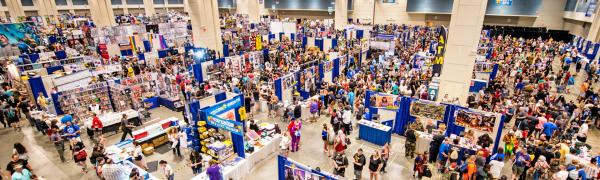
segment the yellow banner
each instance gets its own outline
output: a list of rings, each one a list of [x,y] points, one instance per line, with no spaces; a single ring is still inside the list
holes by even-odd
[[[262,50],[263,46],[262,48],[262,36],[260,35],[259,34],[256,38],[256,50]]]

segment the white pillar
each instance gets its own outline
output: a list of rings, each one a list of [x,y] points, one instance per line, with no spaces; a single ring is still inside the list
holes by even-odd
[[[338,30],[343,30],[347,24],[348,18],[348,0],[335,0],[335,20],[334,18],[335,25],[335,29]]]
[[[22,4],[20,0],[7,0],[5,1],[11,18],[17,19],[18,17],[25,16],[25,13]]]
[[[259,22],[260,20],[260,6],[263,5],[258,2],[258,0],[236,0],[236,5],[237,3],[236,9],[236,13],[239,14],[243,14],[248,15],[250,23],[251,22]]]
[[[448,29],[449,34],[447,39],[443,65],[440,78],[440,92],[438,97],[448,94],[450,98],[459,98],[460,103],[465,103],[467,99],[476,55],[476,49],[478,45],[481,32],[487,4],[487,0],[454,0],[453,8],[452,12],[450,25]]]
[[[594,18],[593,20],[587,36],[587,40],[589,40],[595,42],[596,42],[596,39],[598,39],[598,33],[600,30],[600,10],[597,10],[595,13]]]
[[[72,0],[67,0],[67,7],[69,7],[69,13],[74,14],[75,14],[75,10],[73,9],[73,5]],[[90,11],[91,13],[91,10]]]
[[[116,25],[114,13],[112,6],[111,0],[88,0],[88,4],[90,8],[90,11],[91,17],[95,24],[99,27],[111,26],[115,26]]]
[[[218,7],[217,0],[188,0],[189,9],[193,11],[188,12],[191,19],[193,36],[193,43],[197,46],[204,47],[218,51],[222,53],[222,43],[220,25],[218,11]]]
[[[121,4],[123,12],[123,14],[129,14],[128,7],[127,9],[128,4],[127,6],[127,1],[125,0],[121,0]]]
[[[153,0],[143,0],[145,13],[147,16],[151,16],[157,13],[156,12],[156,11],[154,7],[154,4]]]

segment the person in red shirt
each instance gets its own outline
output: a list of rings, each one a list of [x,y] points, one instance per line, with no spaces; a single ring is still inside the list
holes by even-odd
[[[101,138],[103,130],[102,132],[103,125],[102,122],[99,118],[96,113],[92,113],[92,125],[91,127],[94,133],[94,137],[93,139],[97,141],[98,140]]]

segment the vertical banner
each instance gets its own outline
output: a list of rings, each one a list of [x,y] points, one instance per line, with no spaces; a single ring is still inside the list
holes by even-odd
[[[262,36],[260,35],[259,34],[256,38],[256,50],[262,50],[263,46],[262,48]]]
[[[444,62],[445,42],[447,38],[447,29],[443,26],[441,26],[439,31],[438,42],[436,49],[435,60],[433,61],[432,70],[433,75],[437,74],[439,78],[441,74],[441,72],[442,66]]]

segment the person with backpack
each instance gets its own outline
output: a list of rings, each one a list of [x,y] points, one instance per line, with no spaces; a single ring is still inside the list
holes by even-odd
[[[512,179],[519,178],[524,172],[526,167],[528,167],[531,160],[529,155],[524,148],[522,148],[516,153],[513,159],[512,174]]]
[[[87,163],[86,165],[87,154],[86,150],[82,147],[74,147],[73,155],[74,157],[74,162],[82,168],[82,173],[85,174],[87,173]]]
[[[337,153],[333,159],[334,161],[334,174],[343,177],[345,177],[345,170],[348,165],[348,160],[344,152],[341,153]]]
[[[477,171],[477,167],[475,163],[476,157],[475,155],[470,155],[472,156],[469,156],[465,163],[462,164],[460,168],[461,173],[462,175],[462,179],[465,180],[471,180],[475,179],[474,176]]]

